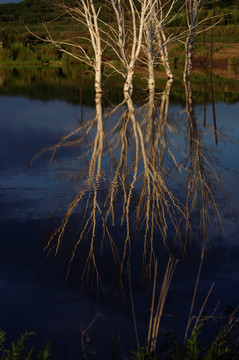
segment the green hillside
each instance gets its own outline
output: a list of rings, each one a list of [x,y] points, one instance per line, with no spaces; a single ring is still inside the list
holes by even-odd
[[[4,4],[0,5],[0,22],[1,26],[8,25],[16,26],[17,25],[23,23],[33,24],[42,22],[43,21],[47,21],[51,19],[54,15],[55,10],[48,0],[48,2],[44,0],[25,0],[19,3],[14,3]]]
[[[52,20],[57,13],[56,5],[54,7],[54,0],[24,0],[23,2],[17,3],[4,4],[0,5],[0,23],[2,27],[5,24],[21,23],[34,24],[39,23],[43,21],[48,21]],[[238,5],[238,0],[215,0],[216,8],[216,12],[220,13],[220,8],[225,13],[230,14],[226,18],[224,22],[225,25],[238,23],[239,19],[239,14],[238,9],[234,12],[236,5]],[[181,0],[177,2],[175,7],[175,11],[178,11],[181,7],[185,0]],[[208,1],[205,4],[206,11],[210,11],[212,7],[212,2]],[[102,12],[104,19],[109,20],[106,18],[111,16],[105,11]],[[106,1],[98,1],[100,6]],[[66,0],[69,2],[72,0]]]
[[[86,34],[87,29],[62,12],[55,4],[55,0],[25,0],[19,3],[4,4],[0,5],[0,63],[21,63],[26,61],[32,63],[61,63],[69,61],[69,57],[61,53],[51,45],[39,40],[35,37],[26,29],[26,25],[36,34],[44,38],[46,33],[41,23],[46,23],[50,32],[55,39],[79,37],[79,34]],[[239,20],[239,9],[235,7],[239,0],[215,0],[215,14],[219,16],[223,16],[222,20],[214,32],[214,40],[220,42],[232,43],[239,42],[238,34]],[[169,31],[175,31],[179,26],[183,28],[186,24],[186,17],[184,12],[180,16],[176,16],[174,21],[170,22],[170,27]],[[110,22],[115,21],[110,10],[103,6],[100,13],[101,18],[106,22]],[[206,1],[203,14],[210,17],[212,14],[212,2]],[[174,10],[175,12],[179,11],[180,7],[184,2],[184,0],[179,0]],[[107,0],[96,0],[99,6],[104,4]],[[201,41],[202,36],[198,36],[196,41]],[[66,0],[65,1],[71,2],[74,0]],[[127,0],[125,0],[126,5],[127,7]],[[211,32],[208,32],[209,37]]]

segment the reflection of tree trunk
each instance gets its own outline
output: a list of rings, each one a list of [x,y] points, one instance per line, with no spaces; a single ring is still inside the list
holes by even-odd
[[[191,213],[199,208],[200,210],[200,217],[197,221],[198,225],[198,229],[202,234],[204,243],[206,243],[208,239],[208,228],[209,224],[213,228],[214,225],[212,219],[212,210],[214,213],[214,223],[218,226],[219,222],[222,228],[222,223],[217,204],[215,200],[213,188],[211,182],[214,176],[221,186],[218,176],[215,170],[208,160],[207,150],[201,141],[200,137],[200,133],[197,126],[197,122],[194,111],[191,86],[190,82],[185,82],[186,100],[186,107],[189,123],[189,136],[188,165],[187,193],[185,207],[186,205],[186,212],[188,215],[188,221]],[[186,224],[184,250],[186,251],[189,232],[189,220]]]
[[[84,121],[83,116],[83,109],[82,94],[82,74],[80,74],[80,100],[81,114],[81,118],[80,122],[82,123]]]
[[[165,135],[166,128],[168,121],[168,116],[169,100],[170,92],[173,81],[173,79],[171,79],[167,81],[166,85],[161,97],[161,101],[160,106],[158,119],[157,123],[157,127],[155,141],[155,148],[158,149],[158,159],[161,169],[162,165],[164,156],[164,152],[166,148],[166,133]],[[170,152],[170,146],[166,149]],[[172,152],[170,155],[172,156]]]
[[[211,90],[212,109],[213,117],[214,126],[215,140],[216,146],[218,143],[217,129],[216,114],[215,106],[214,93],[213,80],[212,76],[212,72],[210,72],[210,76]]]
[[[101,281],[101,276],[99,272],[97,256],[99,252],[99,244],[95,245],[96,237],[95,239],[97,226],[102,226],[103,233],[107,234],[111,244],[112,252],[116,262],[117,253],[105,222],[103,218],[103,214],[98,201],[98,186],[101,176],[101,171],[103,151],[103,145],[104,133],[103,129],[102,96],[102,92],[96,92],[95,99],[96,115],[94,120],[91,120],[88,127],[83,125],[79,128],[85,129],[86,133],[89,133],[96,122],[96,131],[91,158],[89,162],[88,175],[86,182],[90,184],[90,188],[82,189],[76,193],[72,201],[68,205],[60,223],[52,234],[45,248],[49,251],[54,248],[56,257],[63,246],[62,242],[68,226],[73,215],[77,213],[77,209],[84,203],[84,210],[79,221],[78,226],[76,241],[73,246],[70,256],[67,272],[67,278],[70,274],[71,268],[76,257],[76,254],[81,247],[84,238],[88,236],[88,249],[84,258],[85,266],[82,275],[82,283],[86,282],[90,274],[96,281],[97,287]],[[66,145],[70,146],[73,142],[68,140],[70,136],[75,136],[79,130],[73,132],[62,139],[62,141],[53,148],[55,154],[56,149],[62,146]],[[96,83],[96,88],[100,88],[99,83]],[[81,140],[86,137],[84,133]]]
[[[198,131],[197,128],[196,117],[194,111],[194,106],[192,94],[191,83],[188,81],[185,82],[186,102],[186,108],[188,116],[189,122],[189,139],[190,143],[191,157],[197,151],[200,158],[200,151],[199,153],[198,150],[197,145],[199,145],[200,144]]]
[[[203,90],[204,106],[204,126],[206,126],[206,120],[207,104],[207,100],[206,96],[207,92],[207,84],[205,79],[204,78]]]
[[[101,170],[101,162],[103,150],[103,127],[102,106],[102,96],[101,92],[97,92],[95,96],[96,116],[97,130],[95,139],[94,144],[93,151],[91,159],[89,166],[89,178],[90,178],[94,179],[96,175],[96,181],[99,178]],[[96,170],[96,161],[98,162],[97,172]]]
[[[173,79],[171,79],[167,81],[164,91],[162,94],[160,109],[159,120],[159,124],[160,128],[164,127],[167,122],[169,105],[169,99],[171,87],[173,83]]]
[[[156,148],[159,144],[160,140],[159,140],[162,136],[164,129],[167,123],[170,90],[173,82],[173,78],[167,81],[167,82],[164,90],[161,95],[160,109],[159,110],[158,118],[156,121],[155,114],[156,110],[155,101],[155,89],[149,89],[149,97],[147,111],[147,127],[146,131],[145,140],[147,142],[151,141],[153,145],[156,140]]]
[[[73,248],[67,272],[67,277],[69,276],[72,264],[75,258],[76,253],[81,244],[83,237],[91,233],[89,240],[88,254],[86,255],[85,266],[82,275],[82,283],[87,282],[91,272],[92,280],[96,279],[97,289],[101,280],[101,275],[99,272],[96,255],[96,249],[100,244],[95,244],[95,240],[97,225],[99,226],[97,219],[97,214],[101,214],[101,210],[98,201],[98,185],[101,175],[101,166],[103,151],[103,134],[104,136],[103,127],[102,104],[102,93],[97,91],[95,97],[96,115],[95,120],[97,125],[96,134],[91,159],[89,165],[89,181],[92,186],[92,190],[89,191],[87,203],[84,213],[82,228],[78,240]],[[106,226],[102,220],[102,227]],[[98,88],[98,84],[96,84],[96,88]],[[78,193],[76,198],[78,200]]]
[[[131,255],[131,247],[130,214],[130,210],[134,187],[137,180],[138,175],[139,161],[139,153],[140,145],[138,129],[138,124],[135,115],[135,108],[131,97],[129,92],[124,92],[125,100],[127,106],[129,119],[131,119],[133,127],[133,131],[135,143],[135,159],[133,169],[132,180],[129,185],[129,189],[125,196],[123,208],[123,214],[122,221],[126,220],[125,221],[126,225],[126,235],[124,241],[124,248],[121,260],[120,269],[120,280],[123,277],[124,265],[126,258],[127,253],[128,255],[127,266],[129,266],[130,259]]]
[[[135,122],[140,144],[142,158],[144,166],[144,171],[140,177],[142,181],[140,196],[136,210],[136,223],[138,227],[144,226],[144,247],[143,258],[145,270],[147,275],[150,279],[155,260],[155,251],[154,247],[155,235],[155,231],[160,233],[163,243],[167,248],[167,240],[169,221],[175,232],[175,236],[179,238],[180,236],[178,228],[176,213],[180,213],[185,218],[183,207],[179,200],[173,194],[166,183],[163,165],[164,161],[164,155],[166,151],[175,163],[175,159],[166,138],[166,132],[168,120],[169,97],[171,85],[173,81],[172,79],[167,82],[164,93],[162,93],[159,111],[156,117],[156,109],[154,95],[153,91],[149,93],[149,97],[148,106],[144,120],[147,124],[145,138],[143,138],[140,125],[137,120],[132,118],[132,122]],[[149,143],[150,148],[146,145]]]
[[[189,152],[188,157],[189,165],[188,169],[187,192],[185,205],[186,207],[186,213],[188,217],[186,224],[185,233],[184,250],[186,253],[188,242],[187,244],[190,229],[189,224],[189,219],[192,211],[196,208],[197,204],[197,199],[198,195],[201,177],[200,171],[201,167],[200,160],[200,142],[194,110],[194,106],[193,102],[191,84],[189,81],[185,81],[186,104],[186,108],[189,122]]]
[[[153,139],[154,139],[154,135],[155,119],[155,85],[149,79],[148,83],[149,95],[147,113],[147,120],[146,118],[147,124],[146,133],[145,137],[145,141],[148,142]]]

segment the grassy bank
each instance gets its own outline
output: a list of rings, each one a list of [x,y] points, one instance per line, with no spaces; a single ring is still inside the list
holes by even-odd
[[[112,345],[112,354],[111,358],[106,360],[118,360],[122,359],[129,360],[158,360],[162,359],[169,360],[229,360],[238,359],[238,352],[237,335],[235,338],[235,333],[228,335],[225,329],[219,329],[216,335],[210,342],[203,340],[203,323],[200,323],[194,330],[193,328],[191,335],[183,342],[178,342],[168,337],[157,353],[150,353],[146,347],[141,347],[132,352],[131,354],[122,356],[114,350],[114,345]],[[0,329],[0,356],[1,360],[47,360],[56,359],[54,356],[54,351],[51,347],[50,342],[48,342],[40,349],[34,345],[33,336],[37,335],[33,332],[26,332],[17,339],[9,341],[7,338],[7,333]],[[88,359],[85,349],[79,350],[79,356],[76,360]],[[97,360],[97,355],[94,359]]]
[[[16,39],[13,41],[8,41],[0,43],[0,66],[4,66],[8,65],[13,66],[40,66],[44,65],[53,66],[66,66],[77,63],[76,61],[68,55],[61,52],[51,44],[43,43],[30,43],[26,40],[22,41]],[[216,41],[214,43],[212,55],[212,66],[216,67],[219,66],[229,67],[228,66],[235,67],[239,65],[239,42],[228,42],[225,39],[225,42],[221,41],[220,42]],[[193,63],[194,67],[201,65],[209,67],[211,60],[210,42],[206,42],[205,45],[199,40],[195,43],[194,50]],[[171,66],[173,67],[184,64],[185,58],[185,54],[184,45],[179,43],[172,43],[169,48],[169,53]],[[117,60],[111,52],[107,52],[103,55],[105,61],[112,61],[117,62]],[[235,26],[234,32],[239,33],[239,26]],[[142,64],[139,64],[139,68],[143,69]]]

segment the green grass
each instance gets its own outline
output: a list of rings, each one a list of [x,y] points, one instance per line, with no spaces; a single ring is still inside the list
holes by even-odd
[[[133,352],[129,359],[134,360],[158,360],[162,359],[167,360],[228,360],[237,359],[237,350],[235,347],[236,343],[233,343],[232,339],[228,338],[223,331],[219,331],[219,332],[213,340],[206,345],[202,339],[203,337],[203,323],[201,323],[197,328],[193,329],[191,336],[184,342],[177,342],[166,350],[160,351],[156,354],[152,353],[147,353],[146,348],[140,348]]]
[[[11,345],[8,347],[6,344],[7,340],[5,332],[0,328],[0,359],[3,360],[46,360],[50,358],[50,344],[48,343],[40,350],[36,351],[34,347],[29,345],[29,338],[36,334],[33,332],[26,332],[22,335],[16,340],[11,342]]]

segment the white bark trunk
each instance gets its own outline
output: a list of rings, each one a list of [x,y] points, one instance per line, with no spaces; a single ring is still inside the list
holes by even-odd
[[[192,29],[189,29],[189,33],[186,40],[185,47],[185,58],[184,77],[184,81],[189,81],[190,79],[191,72],[192,68],[192,63],[193,49],[195,33],[195,31],[192,27]]]
[[[170,65],[169,61],[168,48],[169,37],[166,36],[165,29],[167,22],[170,21],[170,15],[175,5],[178,0],[171,0],[169,8],[164,7],[166,6],[165,2],[159,0],[156,2],[150,0],[152,9],[151,13],[151,17],[153,33],[149,40],[152,44],[155,43],[154,48],[154,58],[160,57],[161,62],[164,68],[167,75],[168,79],[173,79],[173,74]],[[149,33],[152,34],[152,31]],[[168,3],[169,5],[169,0]]]
[[[118,31],[113,30],[113,32],[116,36],[114,43],[112,47],[122,63],[124,67],[124,76],[125,80],[124,89],[124,96],[127,97],[131,96],[133,91],[133,80],[135,64],[138,59],[140,51],[142,46],[143,30],[145,24],[147,13],[150,7],[149,6],[148,0],[139,1],[141,7],[139,13],[133,0],[129,0],[129,14],[131,18],[131,28],[132,38],[131,43],[129,42],[130,38],[127,41],[129,44],[127,50],[125,46],[126,42],[126,35],[124,17],[122,5],[122,0],[111,0],[112,7],[116,15]]]
[[[169,61],[168,50],[167,45],[167,41],[165,33],[163,29],[163,27],[160,32],[161,34],[162,41],[161,48],[161,60],[166,72],[168,79],[173,79],[173,73],[172,73]]]
[[[102,92],[101,84],[102,70],[102,59],[101,54],[99,54],[96,56],[95,63],[95,90],[96,94]]]
[[[198,14],[201,2],[201,0],[185,0],[186,2],[187,17],[188,29],[188,34],[186,39],[185,48],[185,63],[184,72],[183,77],[184,75],[184,81],[189,81],[191,73],[192,67],[193,46],[196,33],[196,29],[198,22]]]
[[[155,72],[154,74],[155,56],[156,58],[153,42],[154,44],[154,39],[153,18],[152,14],[150,14],[150,17],[148,22],[145,26],[145,40],[146,44],[145,45],[145,50],[147,59],[148,71],[148,87],[150,93],[155,86]],[[152,0],[150,0],[150,6],[152,9],[153,5]]]
[[[128,68],[130,69],[126,69],[126,74],[124,86],[124,94],[125,98],[131,97],[133,92],[133,84],[134,68],[132,67]]]
[[[150,57],[148,60],[148,85],[149,93],[150,93],[154,92],[155,86],[155,79],[154,66],[154,62],[152,58]]]

